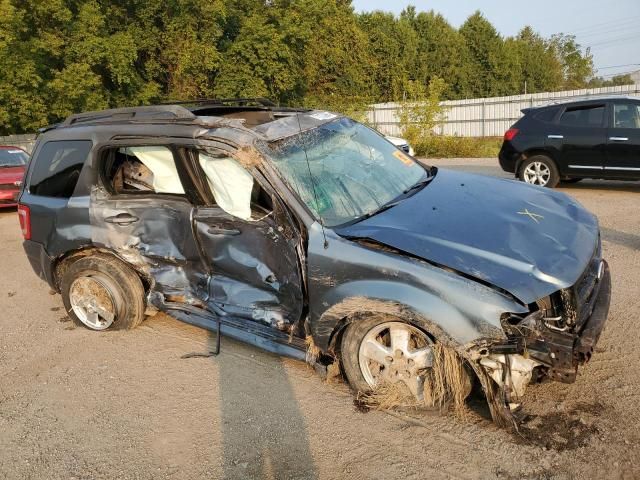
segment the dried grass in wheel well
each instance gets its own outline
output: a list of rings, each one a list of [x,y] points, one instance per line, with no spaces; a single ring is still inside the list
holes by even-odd
[[[382,382],[369,392],[359,394],[358,400],[372,408],[383,410],[398,407],[436,407],[442,410],[452,409],[457,415],[465,412],[465,400],[470,391],[471,379],[463,358],[452,348],[439,343],[432,346],[433,354],[433,366],[427,369],[424,375],[424,399],[421,403],[413,396],[406,385],[401,382],[394,383]]]
[[[463,358],[454,349],[438,343],[433,346],[433,366],[426,371],[424,386],[424,401],[427,406],[444,408],[448,405],[456,412],[464,412],[464,402],[470,391],[471,380]]]

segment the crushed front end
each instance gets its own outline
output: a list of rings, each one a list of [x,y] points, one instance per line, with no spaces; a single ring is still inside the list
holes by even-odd
[[[518,408],[528,383],[549,380],[571,383],[576,379],[578,367],[590,360],[607,318],[611,299],[611,278],[608,265],[602,258],[599,244],[586,269],[575,284],[540,300],[531,306],[532,313],[525,315],[505,314],[501,320],[507,336],[507,341],[473,346],[470,352],[477,362],[497,385],[504,396],[505,405],[511,410]]]

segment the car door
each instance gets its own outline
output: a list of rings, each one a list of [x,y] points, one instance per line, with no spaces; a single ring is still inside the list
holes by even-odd
[[[605,170],[608,177],[617,178],[640,178],[640,101],[622,100],[612,101],[612,106],[610,114],[610,123],[607,138],[606,159]]]
[[[598,177],[602,175],[605,158],[606,135],[605,120],[606,104],[603,102],[602,102],[566,106],[555,124],[549,128],[545,142],[554,154],[561,175],[592,176]]]
[[[285,331],[300,318],[303,306],[302,268],[299,258],[300,237],[285,206],[274,193],[265,178],[254,170],[252,174],[226,153],[193,150],[192,154],[198,159],[198,163],[211,191],[210,204],[196,209],[194,219],[198,238],[205,261],[210,268],[209,301],[228,313],[234,316],[261,322]]]
[[[101,171],[100,185],[92,189],[90,201],[90,218],[93,244],[106,246],[146,275],[154,291],[164,296],[163,301],[184,303],[203,302],[207,297],[208,274],[200,255],[191,221],[193,201],[187,191],[188,177],[179,161],[179,149],[171,145],[121,143],[101,149],[98,162]]]

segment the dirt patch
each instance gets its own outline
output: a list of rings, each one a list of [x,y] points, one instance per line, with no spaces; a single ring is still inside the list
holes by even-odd
[[[98,283],[90,278],[86,277],[75,282],[72,287],[71,294],[76,296],[78,298],[90,300],[91,299],[95,300],[96,304],[100,307],[108,311],[113,311],[113,303],[106,290],[106,289],[100,287]]]
[[[258,151],[252,146],[244,146],[239,149],[233,156],[241,165],[248,169],[256,167],[262,163],[262,157]]]
[[[537,445],[549,450],[561,451],[568,450],[573,450],[587,445],[591,437],[600,433],[595,419],[604,413],[605,408],[603,404],[599,402],[590,403],[580,402],[572,409],[566,412],[551,413],[544,415],[531,415],[524,420],[517,435],[519,439],[531,444]]]

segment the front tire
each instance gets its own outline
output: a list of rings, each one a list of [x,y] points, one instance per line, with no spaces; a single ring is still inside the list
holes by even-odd
[[[520,180],[530,184],[551,188],[555,188],[558,184],[560,180],[559,172],[554,162],[549,157],[542,155],[535,155],[525,160],[520,167],[519,174]]]
[[[82,325],[92,330],[121,329],[129,330],[136,327],[143,321],[145,308],[144,289],[141,280],[135,271],[118,259],[109,255],[97,254],[81,258],[73,263],[65,272],[60,284],[62,297],[65,308],[72,320],[78,325]]]

